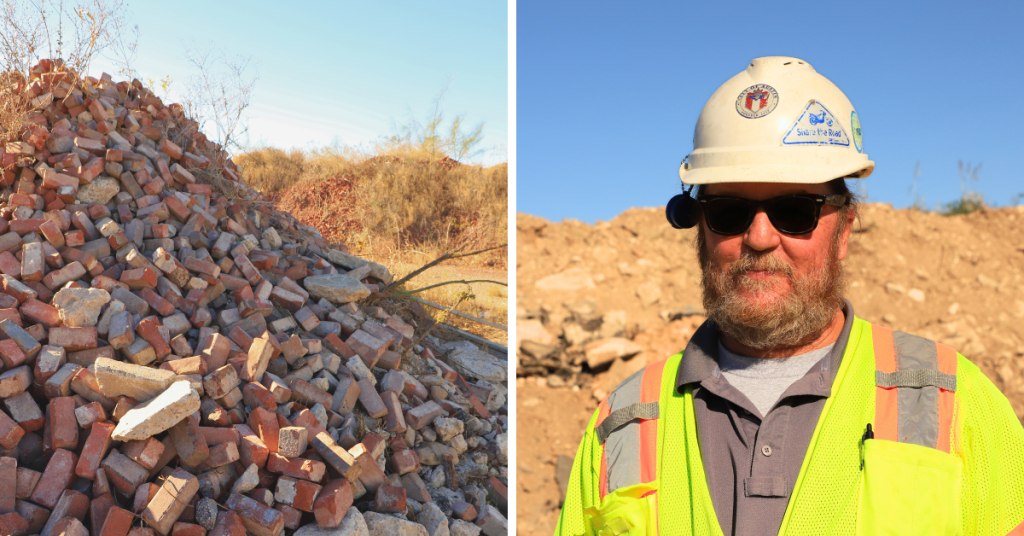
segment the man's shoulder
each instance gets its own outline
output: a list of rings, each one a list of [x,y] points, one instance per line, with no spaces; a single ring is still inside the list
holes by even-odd
[[[606,405],[611,409],[615,409],[611,406],[621,406],[640,401],[656,401],[660,395],[662,385],[666,374],[673,375],[678,364],[680,353],[673,356],[643,365],[640,369],[630,375],[610,391],[601,401],[602,406]]]

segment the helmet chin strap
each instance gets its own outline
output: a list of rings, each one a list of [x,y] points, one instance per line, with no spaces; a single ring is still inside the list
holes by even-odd
[[[666,205],[666,217],[674,229],[687,229],[692,228],[698,224],[698,205],[696,199],[691,196],[691,192],[695,186],[691,185],[687,190],[684,183],[684,193],[679,195],[673,196]]]

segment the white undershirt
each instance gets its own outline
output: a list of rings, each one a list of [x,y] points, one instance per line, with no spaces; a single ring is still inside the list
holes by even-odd
[[[783,358],[763,358],[743,356],[730,352],[719,341],[719,366],[726,380],[746,396],[764,416],[771,410],[784,392],[833,349],[834,343],[826,347],[795,356]]]

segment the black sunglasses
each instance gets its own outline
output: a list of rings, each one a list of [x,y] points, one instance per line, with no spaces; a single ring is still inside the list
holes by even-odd
[[[697,200],[700,204],[705,221],[711,231],[719,235],[732,236],[741,234],[749,228],[758,210],[763,207],[771,223],[779,232],[789,235],[800,235],[810,233],[816,228],[822,206],[826,204],[841,207],[848,203],[847,196],[840,194],[833,195],[793,194],[761,200],[753,200],[739,197],[706,195],[699,196]]]

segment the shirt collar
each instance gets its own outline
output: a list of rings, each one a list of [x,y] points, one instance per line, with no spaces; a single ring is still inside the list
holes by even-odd
[[[708,319],[697,330],[691,338],[684,351],[677,374],[676,385],[677,392],[682,392],[684,385],[692,383],[699,383],[712,376],[719,377],[721,373],[718,364],[718,349],[719,331],[713,320]],[[853,306],[849,301],[844,299],[842,308],[845,318],[844,326],[829,356],[822,360],[822,366],[827,368],[829,390],[841,363],[849,338],[853,323],[854,315]]]

